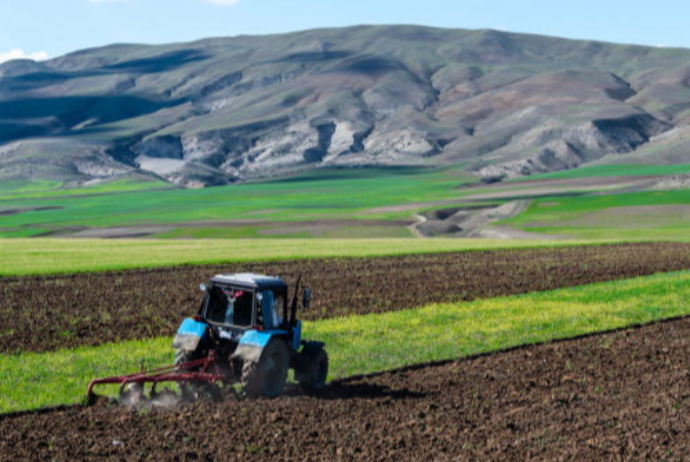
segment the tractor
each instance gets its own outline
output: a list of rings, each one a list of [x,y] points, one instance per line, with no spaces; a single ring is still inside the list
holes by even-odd
[[[144,399],[143,384],[152,383],[151,398],[156,396],[156,385],[163,382],[177,382],[184,398],[196,398],[203,392],[218,395],[217,383],[229,385],[241,383],[244,394],[252,398],[273,398],[282,394],[289,369],[294,369],[294,379],[306,393],[315,393],[324,387],[328,371],[328,357],[322,342],[306,341],[301,338],[302,322],[297,319],[297,311],[300,277],[295,286],[291,303],[288,308],[288,286],[280,278],[248,273],[218,275],[210,279],[208,285],[199,286],[205,295],[196,316],[183,320],[173,340],[175,356],[172,366],[134,374],[92,380],[88,389],[89,402],[94,402],[93,386],[104,384],[119,384],[121,402],[140,402]],[[305,288],[302,294],[302,306],[309,308],[310,289]]]

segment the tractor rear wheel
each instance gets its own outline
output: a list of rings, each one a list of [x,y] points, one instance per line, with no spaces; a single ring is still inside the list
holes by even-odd
[[[301,373],[297,374],[297,378],[303,391],[310,394],[320,391],[324,387],[328,373],[329,362],[327,352],[322,348],[309,349],[305,348],[298,359]]]
[[[258,362],[250,361],[244,361],[241,380],[243,388],[247,396],[253,398],[263,397],[268,398],[273,398],[279,396],[282,392],[287,378],[287,374],[289,366],[289,354],[287,346],[283,340],[274,339],[265,347]]]

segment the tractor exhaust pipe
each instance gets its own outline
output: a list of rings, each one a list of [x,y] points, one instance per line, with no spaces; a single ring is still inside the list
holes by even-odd
[[[299,287],[302,277],[302,275],[300,275],[295,285],[293,296],[291,303],[291,308],[289,322],[289,326],[292,328],[296,327],[296,317],[297,305],[298,301]]]

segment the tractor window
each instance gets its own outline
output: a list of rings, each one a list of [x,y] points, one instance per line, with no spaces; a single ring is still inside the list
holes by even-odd
[[[253,294],[250,292],[241,292],[236,294],[236,298],[234,304],[233,315],[231,324],[239,326],[249,326],[252,324]]]
[[[277,294],[275,300],[275,311],[278,318],[278,322],[282,324],[284,320],[280,318],[284,315],[285,304],[286,302],[285,300],[285,296],[282,294]]]
[[[258,317],[257,322],[265,328],[268,329],[277,329],[279,326],[279,319],[276,312],[276,300],[273,291],[269,290],[265,290],[261,292],[261,298],[260,303],[258,306]]]
[[[227,303],[227,299],[220,287],[213,287],[210,292],[206,313],[206,319],[213,322],[222,323],[224,322],[225,310]]]
[[[206,313],[206,319],[213,322],[244,327],[250,326],[252,322],[253,298],[253,293],[229,288],[213,287]]]

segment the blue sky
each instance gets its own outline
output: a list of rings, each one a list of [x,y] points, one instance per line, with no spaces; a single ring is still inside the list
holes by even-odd
[[[336,27],[360,24],[416,24],[441,27],[471,29],[488,28],[566,37],[661,46],[690,47],[690,2],[681,0],[629,1],[613,0],[579,0],[566,2],[554,0],[248,0],[0,0],[0,62],[11,57],[31,56],[37,58],[54,57],[76,50],[118,42],[161,43],[185,41],[214,36],[276,33],[322,27]]]

